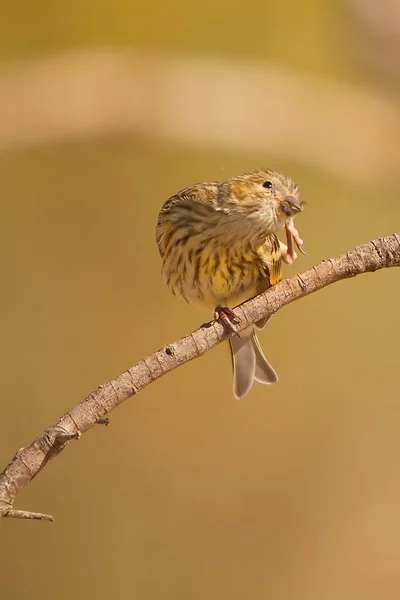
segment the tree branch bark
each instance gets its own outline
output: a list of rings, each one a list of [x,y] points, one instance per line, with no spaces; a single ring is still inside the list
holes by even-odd
[[[78,404],[62,416],[55,424],[45,431],[27,447],[19,450],[0,475],[0,517],[52,520],[52,516],[39,513],[13,509],[16,496],[39,472],[73,440],[78,438],[97,423],[107,424],[108,420],[103,417],[125,400],[136,394],[149,384],[181,365],[202,355],[228,337],[223,327],[217,322],[199,328],[190,334],[160,349],[130,368],[108,383],[101,385]],[[240,320],[239,331],[262,318],[275,313],[284,306],[321,289],[337,281],[386,268],[400,266],[400,232],[361,245],[336,258],[325,260],[308,270],[282,281],[264,293],[247,301],[234,310]]]

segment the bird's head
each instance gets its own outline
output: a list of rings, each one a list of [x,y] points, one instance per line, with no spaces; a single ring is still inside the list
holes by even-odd
[[[246,221],[250,220],[256,225],[263,226],[271,233],[277,231],[282,228],[287,220],[303,210],[304,206],[299,196],[299,189],[292,179],[276,171],[268,169],[260,169],[260,170],[234,177],[222,183],[221,200],[232,215],[236,214]]]

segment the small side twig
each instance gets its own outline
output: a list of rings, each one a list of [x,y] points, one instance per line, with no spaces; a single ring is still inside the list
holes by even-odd
[[[4,512],[3,517],[22,519],[43,520],[54,521],[53,516],[47,514],[41,513],[11,509]]]

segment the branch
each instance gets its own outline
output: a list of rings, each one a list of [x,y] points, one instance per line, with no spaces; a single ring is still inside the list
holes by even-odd
[[[51,516],[27,511],[14,510],[13,505],[17,495],[46,465],[53,458],[66,448],[70,441],[77,439],[95,424],[109,424],[105,415],[125,400],[136,394],[149,384],[181,365],[200,356],[228,337],[222,325],[213,322],[162,348],[127,370],[113,380],[100,386],[62,417],[28,446],[19,450],[0,475],[0,517],[53,520]],[[282,281],[264,293],[238,306],[234,311],[240,319],[239,331],[264,317],[274,314],[284,306],[321,289],[337,281],[386,268],[400,266],[400,232],[368,242],[336,258],[325,260],[308,270]]]

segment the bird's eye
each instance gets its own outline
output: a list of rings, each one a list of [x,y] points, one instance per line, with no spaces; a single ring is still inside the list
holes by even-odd
[[[272,188],[272,182],[268,180],[266,182],[265,180],[262,184],[263,187],[268,189]]]

